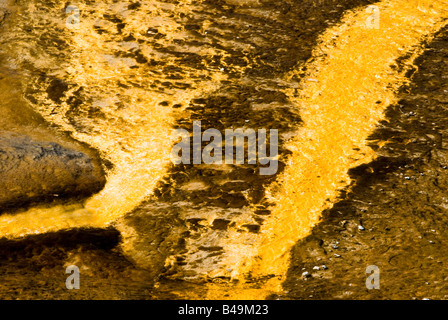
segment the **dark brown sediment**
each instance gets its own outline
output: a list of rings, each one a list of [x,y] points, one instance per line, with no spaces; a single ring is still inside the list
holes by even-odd
[[[123,257],[116,247],[120,240],[120,234],[115,229],[77,229],[26,237],[14,240],[0,239],[0,300],[29,299],[42,300],[49,299],[153,299],[152,291],[155,280],[148,271],[138,269]],[[81,290],[67,290],[65,282],[68,275],[65,271],[69,265],[77,265],[80,269],[80,278]]]

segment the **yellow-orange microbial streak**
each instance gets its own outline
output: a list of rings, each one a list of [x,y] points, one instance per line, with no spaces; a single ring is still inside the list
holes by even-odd
[[[229,267],[239,271],[239,277],[249,273],[253,276],[277,275],[261,291],[245,290],[234,290],[230,298],[262,297],[270,292],[279,290],[288,268],[290,248],[300,239],[306,236],[319,221],[323,210],[332,206],[338,195],[338,190],[350,184],[349,169],[372,160],[375,154],[367,145],[366,140],[381,119],[387,106],[397,102],[395,93],[407,80],[405,76],[406,69],[400,73],[393,66],[398,58],[411,53],[405,64],[410,67],[417,56],[422,53],[422,41],[433,37],[435,33],[447,24],[448,6],[447,1],[433,1],[402,0],[398,1],[384,1],[377,3],[380,11],[380,29],[366,28],[366,21],[372,13],[364,8],[346,14],[341,24],[327,30],[320,38],[320,43],[314,52],[315,61],[309,64],[300,94],[290,91],[286,92],[300,110],[304,124],[298,137],[289,145],[293,152],[283,175],[276,185],[271,187],[270,194],[275,205],[272,216],[262,228],[262,239],[254,251],[238,250],[238,245],[232,246],[233,252],[227,252]],[[220,297],[219,290],[210,287],[209,297]],[[238,238],[228,240],[237,245]]]
[[[105,115],[105,119],[80,118],[76,124],[66,115],[71,106],[63,99],[61,103],[55,103],[46,96],[46,88],[36,81],[33,89],[36,93],[33,98],[39,102],[31,104],[47,121],[72,134],[74,138],[88,144],[99,151],[103,157],[113,163],[114,169],[107,171],[107,184],[103,190],[83,204],[71,206],[63,205],[50,208],[44,206],[33,208],[21,214],[5,214],[0,217],[0,236],[13,237],[77,227],[104,227],[135,207],[151,194],[156,184],[166,172],[170,162],[169,156],[172,143],[170,137],[176,117],[182,116],[182,110],[175,114],[168,108],[158,104],[163,101],[186,106],[192,99],[217,89],[226,77],[221,71],[210,68],[204,71],[183,67],[184,83],[190,85],[188,89],[166,89],[162,91],[150,87],[157,81],[167,81],[163,72],[154,67],[141,66],[137,69],[135,59],[120,57],[116,52],[139,49],[145,57],[171,65],[176,65],[175,57],[154,51],[150,45],[133,41],[123,41],[116,33],[116,25],[101,17],[105,14],[118,17],[127,24],[123,32],[133,33],[136,39],[145,39],[148,28],[154,28],[168,35],[158,40],[158,44],[164,47],[170,46],[181,52],[193,52],[203,55],[215,55],[219,52],[212,48],[183,47],[175,44],[172,40],[188,38],[189,34],[174,18],[191,9],[191,1],[185,0],[173,5],[156,1],[144,1],[137,10],[129,10],[126,2],[117,3],[111,0],[77,5],[82,13],[78,27],[70,30],[65,25],[67,17],[63,9],[65,1],[54,7],[49,6],[36,0],[35,3],[22,3],[17,13],[27,17],[12,22],[5,34],[18,34],[17,38],[11,40],[4,50],[13,56],[38,70],[44,70],[51,76],[61,79],[75,86],[72,92],[80,88],[89,99],[87,108],[98,108]],[[45,48],[39,43],[29,44],[30,39],[36,41],[42,32],[67,43],[67,48],[59,49]],[[92,129],[87,133],[77,129],[76,125],[84,125]],[[107,32],[101,34],[95,33],[95,28],[101,28]],[[45,26],[43,32],[33,26]],[[36,34],[26,35],[28,29]],[[33,25],[27,28],[23,23]],[[198,82],[202,78],[210,79]]]

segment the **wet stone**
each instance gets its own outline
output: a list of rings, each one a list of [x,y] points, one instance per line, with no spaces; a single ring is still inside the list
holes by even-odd
[[[106,184],[101,168],[93,163],[92,159],[87,155],[81,152],[68,149],[54,142],[41,142],[35,141],[28,137],[4,134],[0,139],[0,210],[13,206],[17,207],[35,201],[50,200],[55,197],[74,196],[87,196],[99,191]]]

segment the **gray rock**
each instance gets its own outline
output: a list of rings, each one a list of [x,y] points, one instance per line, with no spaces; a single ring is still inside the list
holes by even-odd
[[[3,134],[0,138],[0,210],[12,207],[19,207],[32,201],[38,201],[62,196],[87,196],[102,189],[105,183],[104,175],[99,165],[95,165],[89,156],[81,152],[68,149],[54,142],[37,142],[26,136],[21,135]]]

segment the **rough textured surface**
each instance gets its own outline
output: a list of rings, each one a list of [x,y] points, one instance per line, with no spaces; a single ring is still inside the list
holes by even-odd
[[[446,71],[447,37],[440,37],[420,61],[420,72],[413,77],[414,85],[410,94],[403,93],[403,103],[389,109],[387,118],[372,138],[372,145],[381,157],[375,162],[351,171],[356,183],[334,208],[324,214],[322,222],[309,237],[299,242],[294,249],[284,295],[272,298],[290,299],[381,298],[444,298],[447,293],[444,288],[446,256],[444,227],[446,223],[446,158],[444,139],[446,132]],[[226,233],[232,212],[244,214],[244,208],[251,205],[259,206],[253,217],[255,223],[240,227],[241,234],[256,235],[264,216],[271,214],[264,207],[264,187],[270,180],[260,180],[252,167],[236,166],[227,171],[213,170],[204,166],[176,167],[160,185],[152,201],[142,205],[122,220],[119,228],[132,246],[126,257],[121,253],[119,233],[113,230],[81,230],[0,241],[0,273],[1,297],[26,299],[47,298],[99,299],[130,298],[174,298],[173,292],[202,291],[204,286],[158,278],[160,274],[171,277],[198,277],[201,273],[201,259],[214,263],[219,260],[222,251],[220,246],[201,246],[201,237],[207,241]],[[205,127],[225,128],[231,126],[242,127],[247,119],[260,126],[265,126],[269,117],[286,135],[300,125],[297,114],[291,113],[287,102],[276,90],[283,84],[268,80],[261,88],[257,84],[308,60],[317,35],[329,24],[336,22],[344,10],[371,1],[340,1],[336,7],[334,1],[320,1],[317,6],[311,1],[303,1],[303,6],[294,6],[292,1],[258,1],[266,14],[256,17],[241,14],[227,1],[206,2],[202,14],[206,16],[212,6],[214,11],[210,19],[227,16],[214,24],[215,31],[209,33],[214,47],[223,47],[224,40],[235,41],[235,25],[245,26],[248,19],[256,28],[240,28],[240,44],[258,38],[250,57],[255,63],[242,81],[233,70],[244,61],[243,54],[230,44],[223,48],[231,56],[209,63],[219,68],[228,66],[232,77],[223,89],[188,106],[193,115],[192,119],[178,121],[179,127],[191,128],[191,120],[202,119]],[[81,267],[81,291],[68,291],[65,287],[65,265],[74,263]],[[381,290],[368,291],[365,287],[366,266],[376,264],[381,270]],[[201,68],[200,56],[173,52],[159,45],[160,52],[179,56],[175,63]],[[80,126],[82,114],[74,111],[80,102],[73,98],[67,116]],[[50,85],[47,94],[58,100],[64,86],[56,81]],[[197,17],[185,16],[183,21],[193,32],[199,28]],[[180,44],[192,46],[205,36],[196,31],[196,37]],[[160,31],[149,33],[149,44],[153,44],[152,38],[162,38],[167,35]],[[171,67],[163,71],[176,79],[179,70]],[[146,67],[152,63],[135,54],[138,64]],[[207,218],[211,208],[220,215],[210,222]],[[170,82],[157,83],[161,90],[170,88]],[[164,285],[163,292],[153,286],[155,280]],[[304,279],[301,274],[307,270],[312,276]],[[129,261],[127,257],[146,269],[142,270]],[[269,19],[270,13],[278,11],[276,18]],[[98,115],[93,112],[87,115],[95,120]],[[165,259],[173,255],[172,259],[164,263]],[[188,242],[196,245],[187,247]]]
[[[119,233],[113,229],[88,229],[86,230],[73,230],[28,237],[18,240],[0,240],[0,299],[104,299],[149,299],[154,298],[152,293],[154,280],[148,271],[137,269],[129,261],[125,260],[116,247],[120,239]],[[68,275],[65,271],[68,265],[77,265],[80,269],[80,280],[81,290],[67,290],[65,282]]]

